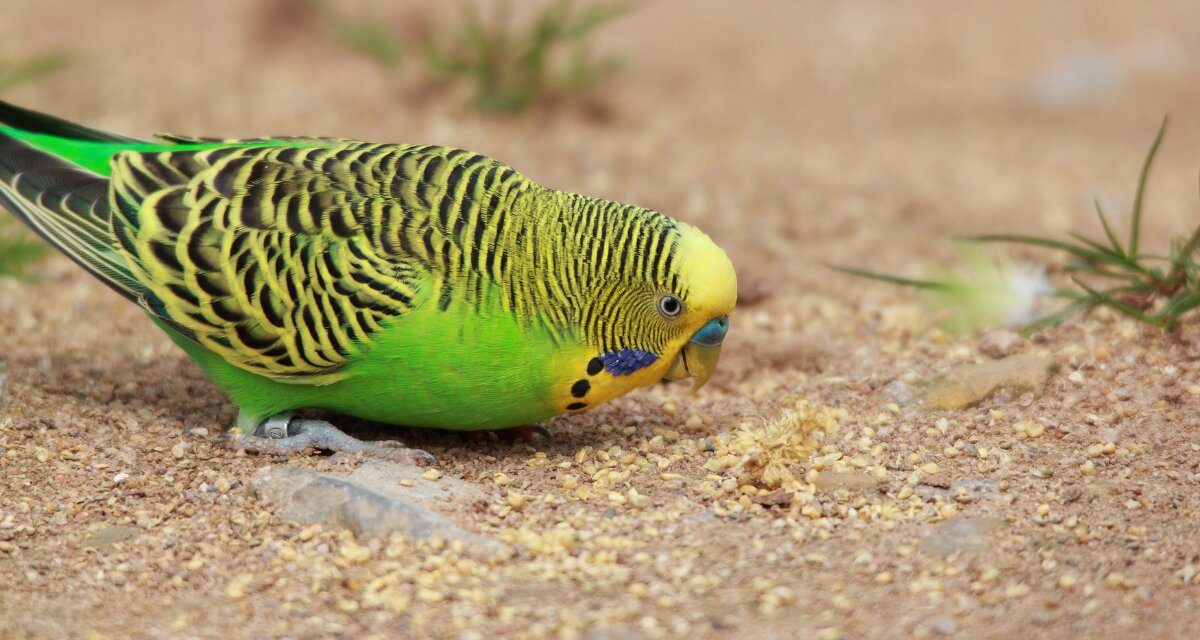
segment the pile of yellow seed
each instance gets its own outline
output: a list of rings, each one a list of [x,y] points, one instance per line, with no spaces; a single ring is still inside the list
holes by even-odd
[[[808,462],[825,437],[836,433],[838,426],[837,419],[846,416],[846,412],[822,407],[814,408],[801,399],[793,408],[786,410],[777,418],[758,425],[748,421],[741,424],[729,442],[727,456],[712,459],[706,467],[711,471],[718,471],[727,465],[742,473],[739,480],[749,481],[767,488],[794,488],[799,482],[792,472]],[[741,456],[731,466],[729,456]]]

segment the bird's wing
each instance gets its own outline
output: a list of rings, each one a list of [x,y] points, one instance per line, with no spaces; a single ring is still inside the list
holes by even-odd
[[[441,285],[450,245],[462,234],[451,234],[455,222],[439,220],[438,207],[463,174],[451,170],[453,151],[435,147],[397,146],[327,140],[299,141],[292,139],[269,146],[224,146],[209,150],[120,154],[113,159],[113,229],[146,293],[140,302],[161,321],[243,369],[280,380],[319,385],[337,380],[348,361],[371,344],[371,337],[391,320],[421,305],[423,289]]]

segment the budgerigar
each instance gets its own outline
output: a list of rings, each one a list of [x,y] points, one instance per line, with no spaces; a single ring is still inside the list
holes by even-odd
[[[582,411],[657,380],[693,377],[698,388],[713,372],[736,300],[736,274],[726,254],[702,231],[652,210],[542,187],[493,159],[456,148],[319,138],[210,139],[167,136],[148,142],[100,131],[0,102],[0,203],[66,255],[145,311],[234,400],[247,449],[295,452],[309,447],[372,452],[407,461],[425,460],[423,451],[358,442],[326,422],[293,417],[295,409],[318,408],[389,424],[464,430],[506,428],[536,423],[560,413]]]

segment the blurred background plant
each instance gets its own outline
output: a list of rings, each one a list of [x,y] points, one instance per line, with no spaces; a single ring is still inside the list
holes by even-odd
[[[0,277],[28,279],[28,275],[26,270],[30,265],[48,254],[48,247],[26,230],[10,216],[6,214],[0,217]]]
[[[48,247],[36,238],[8,214],[2,214],[0,218],[0,277],[10,277],[27,278],[26,267],[48,254]],[[66,68],[69,62],[68,57],[63,53],[50,52],[19,59],[0,55],[0,96],[17,87],[41,81]]]
[[[64,54],[56,52],[48,52],[24,58],[12,58],[5,56],[0,56],[0,95],[16,87],[42,80],[66,68],[69,62],[68,57]]]
[[[961,334],[992,326],[1014,326],[1028,325],[1038,320],[1039,299],[1056,293],[1043,268],[1014,260],[1006,254],[990,255],[967,241],[957,247],[965,267],[961,272],[940,268],[927,279],[912,279],[889,275],[849,266],[833,265],[835,269],[851,274],[919,289],[923,305],[934,313],[942,327],[952,333]]]
[[[361,10],[355,15],[351,15],[336,8],[326,0],[303,0],[305,7],[333,28],[334,38],[342,46],[366,57],[388,70],[398,68],[402,60],[403,37],[389,29],[379,15],[368,7]],[[292,9],[291,5],[281,4],[277,11],[286,12]]]
[[[507,4],[501,4],[495,17],[486,20],[475,3],[464,4],[461,22],[444,33],[435,32],[425,48],[425,58],[431,71],[440,77],[467,82],[472,88],[471,104],[478,109],[492,111],[520,111],[538,102],[585,92],[620,68],[620,62],[612,57],[595,58],[589,43],[601,27],[632,8],[629,2],[597,2],[581,6],[573,0],[559,0],[539,12],[526,24],[514,24]]]
[[[307,0],[307,5],[334,29],[335,39],[345,47],[362,54],[390,72],[398,69],[403,61],[416,55],[430,78],[441,83],[467,87],[469,107],[489,112],[516,112],[556,100],[581,97],[623,66],[614,56],[597,56],[592,43],[602,27],[636,7],[628,0],[593,1],[559,0],[519,17],[509,2],[491,3],[491,9],[485,12],[479,2],[463,2],[457,19],[452,24],[431,24],[420,18],[407,37],[390,28],[373,11],[365,10],[354,16],[336,9],[326,0]]]
[[[963,255],[970,268],[965,276],[946,271],[928,279],[909,279],[845,265],[830,265],[838,271],[922,290],[931,306],[943,315],[943,325],[956,332],[969,331],[993,325],[1022,325],[1026,334],[1058,323],[1074,315],[1103,305],[1138,321],[1172,332],[1178,329],[1180,316],[1200,306],[1200,266],[1195,257],[1200,245],[1200,225],[1187,236],[1173,239],[1167,256],[1141,252],[1139,245],[1143,204],[1148,176],[1168,125],[1165,117],[1142,166],[1132,207],[1127,241],[1121,242],[1098,201],[1095,209],[1106,238],[1102,241],[1071,232],[1072,242],[1018,234],[992,234],[963,238],[968,243],[1008,243],[1057,250],[1069,257],[1062,270],[1073,285],[1054,289],[1041,269],[1014,263],[1006,256],[990,261],[978,249],[964,248]],[[1065,307],[1037,319],[1032,316],[1038,297],[1054,297],[1069,301]]]

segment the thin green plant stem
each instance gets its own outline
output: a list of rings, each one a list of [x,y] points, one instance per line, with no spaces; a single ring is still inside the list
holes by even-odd
[[[1113,290],[1101,291],[1096,290],[1077,278],[1071,278],[1077,285],[1091,295],[1096,304],[1102,304],[1110,307],[1136,320],[1161,328],[1167,328],[1167,323],[1162,319],[1152,316],[1119,301],[1112,297]]]
[[[1200,225],[1183,238],[1176,238],[1167,255],[1140,253],[1140,230],[1149,175],[1165,135],[1169,120],[1164,117],[1141,168],[1131,214],[1128,245],[1123,245],[1099,202],[1093,203],[1107,243],[1076,233],[1069,233],[1075,243],[1021,234],[992,234],[972,236],[958,239],[976,243],[1009,243],[1061,251],[1070,257],[1062,268],[1076,287],[1036,294],[1071,301],[1066,307],[1025,326],[1024,331],[1028,332],[1056,324],[1076,313],[1098,306],[1106,306],[1137,321],[1172,332],[1177,330],[1182,315],[1200,307],[1200,265],[1194,257],[1200,250]],[[920,288],[928,291],[957,293],[970,287],[952,277],[950,281],[908,279],[841,265],[832,265],[837,270],[896,284]],[[1101,289],[1083,279],[1116,281],[1116,285]]]
[[[1136,259],[1138,253],[1140,223],[1145,190],[1150,170],[1167,128],[1169,118],[1165,115],[1149,152],[1141,169],[1131,216],[1129,248],[1126,254]]]
[[[928,290],[950,290],[955,287],[949,283],[927,280],[910,279],[846,265],[826,264],[826,267],[849,274],[898,285]]]
[[[1110,243],[1113,251],[1124,258],[1127,256],[1122,246],[1111,227],[1108,220],[1101,207],[1099,200],[1094,200],[1095,209],[1102,226],[1102,228]],[[1076,234],[1071,234],[1081,239],[1084,239]],[[1090,239],[1085,241],[1091,243]]]

